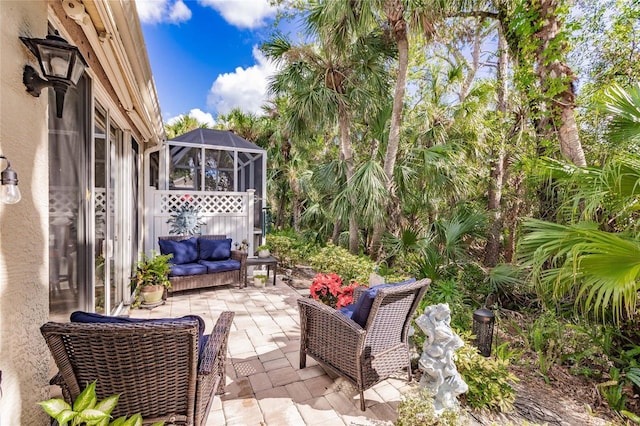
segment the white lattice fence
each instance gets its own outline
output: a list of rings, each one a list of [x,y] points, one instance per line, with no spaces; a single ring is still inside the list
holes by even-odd
[[[199,192],[159,191],[154,190],[150,191],[152,203],[149,205],[145,245],[147,252],[151,249],[159,250],[157,242],[160,236],[170,235],[171,224],[167,223],[173,213],[185,205],[196,206],[200,208],[201,222],[205,223],[201,227],[201,234],[215,234],[225,235],[233,239],[233,243],[239,243],[245,239],[252,245],[253,221],[253,191],[245,192]],[[253,247],[249,247],[252,253]]]

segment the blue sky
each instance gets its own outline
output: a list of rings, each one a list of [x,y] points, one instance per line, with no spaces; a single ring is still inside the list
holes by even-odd
[[[246,112],[260,113],[260,107],[266,98],[267,79],[275,70],[275,66],[265,59],[257,47],[272,34],[276,9],[270,6],[268,0],[135,0],[139,15],[164,120],[171,121],[180,115],[190,113],[200,120],[211,123],[219,113],[227,113],[235,106]]]

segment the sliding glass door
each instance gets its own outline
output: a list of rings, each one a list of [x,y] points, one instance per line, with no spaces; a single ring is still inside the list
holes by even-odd
[[[114,314],[130,296],[129,281],[136,258],[138,242],[137,160],[137,143],[112,120],[107,111],[98,104],[95,109],[94,130],[94,179],[95,243],[96,247],[95,266],[96,273],[94,301],[95,312]],[[130,142],[125,144],[125,137]]]

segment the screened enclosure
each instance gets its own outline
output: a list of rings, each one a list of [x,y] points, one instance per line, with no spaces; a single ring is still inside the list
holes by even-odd
[[[179,210],[189,206],[198,210],[202,224],[198,230],[199,234],[224,234],[233,238],[234,243],[241,244],[245,239],[251,253],[261,244],[266,198],[266,150],[228,131],[208,129],[196,129],[166,142],[162,146],[151,149],[145,157],[147,168],[146,194],[150,217],[147,222],[153,228],[147,231],[146,250],[157,248],[158,236],[169,235],[171,231],[168,221]]]

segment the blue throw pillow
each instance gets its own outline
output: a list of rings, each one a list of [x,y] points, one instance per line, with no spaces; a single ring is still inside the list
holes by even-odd
[[[345,316],[350,319],[353,319],[353,316],[355,309],[356,304],[350,304],[339,309],[338,311]]]
[[[225,260],[231,258],[231,239],[224,239],[216,240],[201,238],[199,240],[200,260]]]
[[[170,260],[171,263],[176,264],[183,264],[196,262],[198,258],[197,241],[197,237],[192,237],[183,241],[166,240],[160,239],[159,242],[160,250],[162,255],[173,254],[173,256]]]
[[[357,323],[362,327],[366,327],[367,320],[374,300],[379,289],[387,288],[416,282],[415,277],[398,283],[383,284],[369,288],[362,293],[360,295],[357,301],[354,305],[353,312],[351,319]]]

